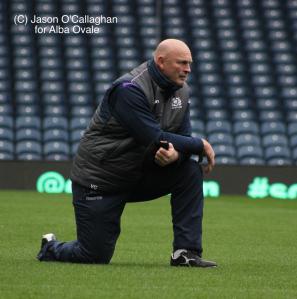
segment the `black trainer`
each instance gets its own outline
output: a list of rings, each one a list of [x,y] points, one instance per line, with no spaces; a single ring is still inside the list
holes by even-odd
[[[209,268],[213,267],[217,267],[217,263],[216,262],[204,260],[199,256],[192,251],[184,249],[178,249],[180,250],[176,250],[171,256],[170,266],[177,266],[196,267]]]
[[[57,240],[55,235],[53,233],[49,233],[42,236],[41,244],[41,248],[36,258],[40,261],[48,261],[52,260],[52,258],[50,252],[47,250],[48,248],[47,244],[50,242],[55,241]]]

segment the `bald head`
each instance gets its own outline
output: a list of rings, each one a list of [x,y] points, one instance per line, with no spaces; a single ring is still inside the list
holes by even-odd
[[[167,39],[160,42],[155,51],[154,56],[155,62],[159,56],[163,56],[166,57],[166,56],[180,52],[184,52],[191,53],[189,48],[188,47],[183,41],[175,39]]]
[[[175,39],[166,39],[161,42],[157,47],[154,53],[154,60],[156,64],[160,71],[172,81],[178,85],[182,86],[191,70],[189,65],[192,63],[192,59],[191,52],[189,48],[183,41]]]

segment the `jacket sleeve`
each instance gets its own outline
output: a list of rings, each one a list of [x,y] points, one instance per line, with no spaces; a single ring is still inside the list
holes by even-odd
[[[116,87],[109,100],[109,105],[111,113],[120,124],[141,144],[147,147],[154,142],[157,142],[161,140],[165,140],[172,143],[175,149],[180,152],[187,154],[200,154],[203,150],[203,143],[201,139],[188,136],[188,132],[189,128],[187,123],[181,125],[181,128],[178,134],[163,131],[151,111],[147,100],[142,90],[136,84],[122,84]],[[189,123],[189,114],[184,121]]]
[[[178,134],[185,136],[191,136],[192,132],[192,129],[190,119],[190,106],[188,103],[187,108],[187,109],[185,113],[183,121],[179,129],[178,130]]]
[[[187,108],[187,109],[185,113],[183,121],[177,133],[181,135],[191,137],[192,131],[192,129],[190,119],[190,106],[188,103]],[[189,153],[179,152],[178,164],[184,161],[189,158],[190,158],[191,154]],[[201,152],[200,154],[202,154]]]

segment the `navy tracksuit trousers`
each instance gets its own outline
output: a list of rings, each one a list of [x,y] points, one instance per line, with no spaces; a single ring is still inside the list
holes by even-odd
[[[131,191],[112,195],[103,195],[91,189],[78,185],[74,181],[72,185],[73,195],[73,202],[75,213],[77,232],[77,240],[69,242],[52,241],[47,244],[47,251],[51,253],[52,260],[69,262],[92,263],[109,263],[113,255],[117,239],[120,233],[120,219],[126,203],[129,202],[146,201],[158,198],[164,195],[171,193],[171,207],[174,236],[173,245],[173,249],[187,249],[196,250],[201,256],[202,250],[202,228],[203,206],[203,192],[202,188],[203,180],[201,167],[195,160],[187,160],[178,165],[173,165],[166,167],[160,167],[146,171],[143,177]]]

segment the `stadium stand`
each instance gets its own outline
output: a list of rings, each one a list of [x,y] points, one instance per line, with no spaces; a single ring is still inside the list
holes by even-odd
[[[39,0],[32,1],[11,0],[1,2],[0,7],[0,160],[7,160],[68,160],[73,157],[82,134],[108,86],[114,79],[150,57],[159,38],[180,38],[190,45],[194,61],[189,81],[192,88],[191,97],[191,120],[194,136],[204,136],[214,145],[218,164],[267,165],[282,165],[297,164],[297,0],[163,0],[161,6],[161,20],[157,18],[157,4],[155,0],[110,0],[63,0],[59,1]],[[33,15],[44,16],[60,16],[65,14],[117,16],[118,24],[101,24],[99,34],[36,34],[32,24],[14,24],[14,15],[26,13],[30,19]]]

